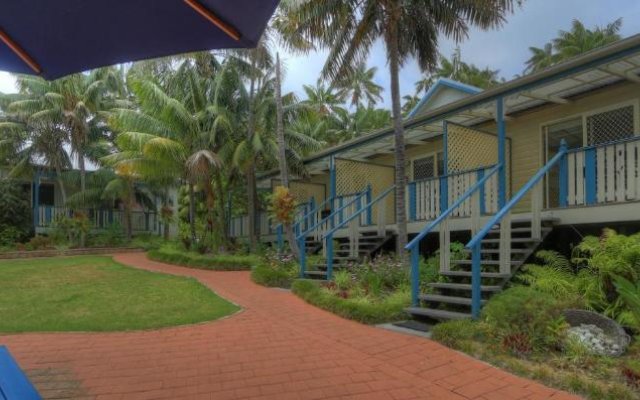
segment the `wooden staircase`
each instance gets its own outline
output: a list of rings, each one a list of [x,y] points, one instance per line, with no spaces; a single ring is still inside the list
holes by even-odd
[[[395,233],[391,231],[386,231],[384,235],[379,235],[377,231],[361,232],[357,242],[357,247],[353,250],[349,239],[336,239],[338,243],[335,250],[333,260],[333,267],[334,271],[347,268],[362,262],[367,259],[372,259],[389,242],[394,239]],[[310,264],[309,269],[305,271],[305,277],[311,279],[326,279],[327,275],[327,264],[325,258],[319,263]]]
[[[511,219],[510,259],[510,270],[501,272],[499,259],[500,229],[498,225],[494,226],[486,237],[481,241],[481,295],[483,305],[492,296],[502,291],[505,286],[524,263],[537,249],[545,238],[552,230],[557,220],[548,218],[542,220],[541,239],[532,239],[531,219]],[[467,258],[455,260],[451,260],[449,267],[440,271],[440,281],[429,283],[427,292],[419,295],[420,306],[407,308],[406,311],[414,317],[444,320],[471,318],[471,293],[472,289],[471,280],[471,268],[472,264],[470,250],[465,250]]]

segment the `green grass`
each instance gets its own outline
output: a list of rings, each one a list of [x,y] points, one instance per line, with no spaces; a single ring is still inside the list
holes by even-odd
[[[147,253],[148,258],[157,261],[191,268],[211,270],[229,271],[250,270],[252,267],[261,263],[260,257],[253,255],[203,255],[193,252],[188,252],[181,249],[175,244],[165,244],[158,249],[152,250]]]
[[[292,291],[307,302],[311,304],[346,318],[368,324],[375,324],[389,322],[406,319],[404,308],[410,304],[410,294],[408,290],[400,290],[385,297],[380,299],[373,299],[366,297],[357,297],[344,299],[337,296],[325,288],[321,287],[319,283],[307,280],[296,280],[292,286]]]
[[[194,279],[139,270],[118,264],[109,257],[81,256],[23,260],[0,261],[0,332],[8,333],[23,332],[78,331],[118,331],[148,329],[211,321],[236,312],[240,308],[218,296]]]

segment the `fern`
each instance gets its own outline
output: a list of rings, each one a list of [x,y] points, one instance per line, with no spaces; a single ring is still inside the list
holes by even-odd
[[[625,318],[627,321],[632,319],[634,321],[633,326],[638,330],[640,330],[640,282],[636,285],[624,278],[617,275],[614,282],[621,299],[624,301],[629,309],[629,313],[624,313]]]

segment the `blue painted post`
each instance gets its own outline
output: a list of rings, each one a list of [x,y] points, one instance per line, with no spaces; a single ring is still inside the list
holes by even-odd
[[[409,201],[409,220],[412,221],[416,221],[417,217],[416,202],[416,182],[410,182],[409,185],[408,189]]]
[[[485,185],[481,185],[479,189],[480,215],[484,215],[486,211],[485,204]],[[484,177],[485,173],[484,169],[479,169],[477,172],[477,181],[479,181]]]
[[[568,159],[566,155],[559,161],[559,207],[567,207],[568,203]],[[567,146],[563,138],[560,148],[560,151],[566,150]]]
[[[447,177],[449,173],[448,164],[448,122],[443,120],[443,156],[444,172],[444,176],[440,178],[440,211],[441,213],[448,209],[448,182]]]
[[[40,178],[40,171],[38,170],[35,175],[33,185],[34,196],[33,197],[33,224],[34,228],[38,227],[39,221],[39,200]]]
[[[472,251],[472,308],[472,316],[475,320],[479,317],[481,305],[481,253],[480,249],[481,245],[479,242],[478,244],[474,245]]]
[[[330,204],[330,208],[331,212],[335,211],[335,204],[334,204],[336,197],[337,193],[336,182],[336,171],[335,158],[333,155],[330,159],[330,200],[331,198]],[[332,216],[330,223],[331,228],[333,228],[335,224],[334,216]]]
[[[440,213],[442,213],[448,209],[448,180],[447,176],[442,176],[444,177],[440,177],[439,181],[440,189]]]
[[[306,211],[307,217],[305,221],[305,231],[312,227],[314,225],[313,218],[313,214],[315,213],[311,212],[316,209],[315,198],[311,197],[308,204],[309,204],[307,209]]]
[[[303,278],[305,277],[306,267],[306,241],[305,237],[299,237],[298,240],[299,255],[300,271],[300,277]]]
[[[496,114],[498,133],[498,161],[501,166],[498,172],[498,180],[499,184],[498,191],[498,208],[503,208],[506,203],[506,191],[507,187],[506,176],[506,128],[504,118],[504,103],[503,98],[498,98],[496,102]]]
[[[282,254],[284,247],[283,228],[283,224],[279,224],[276,229],[277,231],[277,242],[278,252]]]
[[[51,206],[47,206],[45,211],[46,211],[45,221],[48,227],[51,223],[52,221],[52,208]]]
[[[329,234],[326,238],[327,244],[326,242],[327,252],[327,280],[331,280],[332,278],[334,255],[333,254],[333,234]]]
[[[368,206],[366,211],[367,217],[366,216],[367,221],[367,225],[369,225],[369,226],[373,224],[372,220],[373,220],[372,210],[372,206]],[[372,190],[371,185],[367,185],[366,196],[366,204],[370,204],[372,200]]]
[[[586,201],[586,205],[591,205],[596,204],[597,200],[596,175],[596,152],[595,148],[590,148],[585,151],[585,179]]]
[[[419,304],[419,289],[420,285],[419,266],[419,244],[411,248],[411,296],[412,306],[417,307]]]

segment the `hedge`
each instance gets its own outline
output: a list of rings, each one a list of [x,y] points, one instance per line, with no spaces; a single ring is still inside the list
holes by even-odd
[[[263,263],[255,266],[252,271],[251,276],[252,281],[262,286],[284,288],[290,288],[293,282],[297,277],[298,274],[296,269],[274,268]]]
[[[341,316],[345,318],[368,324],[376,324],[406,319],[407,316],[403,309],[409,306],[410,302],[410,295],[408,290],[402,290],[391,294],[380,300],[361,297],[344,299],[337,296],[320,286],[319,282],[307,280],[298,280],[292,283],[292,291],[308,303]]]
[[[173,248],[169,248],[165,246],[158,249],[149,251],[147,254],[148,258],[152,260],[191,268],[211,270],[228,271],[234,271],[249,270],[254,266],[259,265],[261,261],[260,257],[252,255],[201,255],[196,253],[183,251]]]

